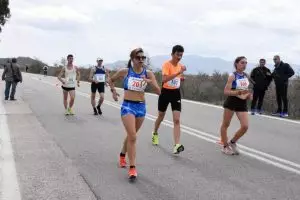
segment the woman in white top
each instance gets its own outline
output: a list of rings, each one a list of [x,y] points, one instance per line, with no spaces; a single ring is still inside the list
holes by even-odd
[[[58,78],[62,83],[64,85],[62,85],[64,101],[65,113],[67,115],[74,115],[72,108],[74,104],[75,96],[75,92],[76,82],[77,80],[77,86],[80,87],[80,72],[77,66],[73,65],[73,55],[68,55],[67,58],[67,62],[68,60],[67,66],[63,67],[60,73],[59,72]],[[69,108],[68,106],[68,93],[70,96]],[[63,80],[62,76],[66,77]]]

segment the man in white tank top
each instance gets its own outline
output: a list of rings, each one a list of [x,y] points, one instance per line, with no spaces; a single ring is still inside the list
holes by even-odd
[[[67,66],[64,66],[58,76],[58,79],[61,81],[62,85],[64,101],[65,113],[67,115],[74,115],[72,108],[74,104],[75,96],[75,91],[76,83],[77,81],[77,86],[80,87],[80,72],[77,66],[73,65],[73,54],[72,56],[71,54],[67,56]],[[68,103],[68,96],[70,96],[70,100],[68,105]],[[61,77],[64,76],[64,78]]]

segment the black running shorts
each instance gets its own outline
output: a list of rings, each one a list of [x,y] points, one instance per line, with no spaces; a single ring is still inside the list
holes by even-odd
[[[158,110],[161,112],[166,112],[167,108],[170,102],[172,110],[173,111],[180,111],[181,113],[181,94],[179,89],[169,89],[163,88],[159,97],[158,102]]]
[[[92,82],[91,87],[91,91],[92,93],[96,93],[97,89],[99,93],[104,93],[105,91],[105,83],[104,82],[96,83]]]
[[[76,90],[75,89],[75,87],[70,88],[62,86],[61,86],[63,90],[68,91]]]
[[[235,96],[228,96],[223,105],[223,107],[236,112],[246,112],[248,111],[247,100],[244,100],[239,98]]]

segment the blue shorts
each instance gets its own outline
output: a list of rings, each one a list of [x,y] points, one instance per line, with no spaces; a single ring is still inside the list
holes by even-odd
[[[132,114],[133,115],[137,118],[141,117],[145,117],[146,113],[146,106],[145,102],[139,102],[124,100],[124,101],[121,108],[121,116],[124,116],[128,114]]]

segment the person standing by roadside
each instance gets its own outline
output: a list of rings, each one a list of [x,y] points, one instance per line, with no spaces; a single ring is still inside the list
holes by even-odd
[[[5,100],[8,100],[9,98],[13,101],[16,100],[15,97],[16,89],[18,82],[22,83],[22,75],[20,70],[20,66],[17,63],[17,59],[15,58],[13,58],[11,63],[7,63],[2,75],[2,80],[6,82],[5,91]],[[10,90],[11,88],[11,92]]]
[[[259,66],[253,69],[250,76],[253,81],[254,86],[253,89],[254,93],[253,94],[253,99],[251,105],[251,112],[253,116],[256,113],[262,114],[262,110],[263,102],[266,90],[267,90],[272,80],[272,78],[271,71],[265,66],[266,62],[266,60],[262,58],[262,59],[259,60]],[[258,105],[257,103],[258,100]]]
[[[285,63],[281,61],[280,56],[276,55],[275,55],[273,59],[275,64],[275,66],[274,70],[272,74],[276,87],[276,95],[278,107],[276,112],[271,115],[283,117],[288,117],[288,97],[287,99],[288,83],[289,83],[288,79],[292,77],[295,73],[294,71],[288,63]],[[283,105],[283,110],[282,107],[282,103]]]

